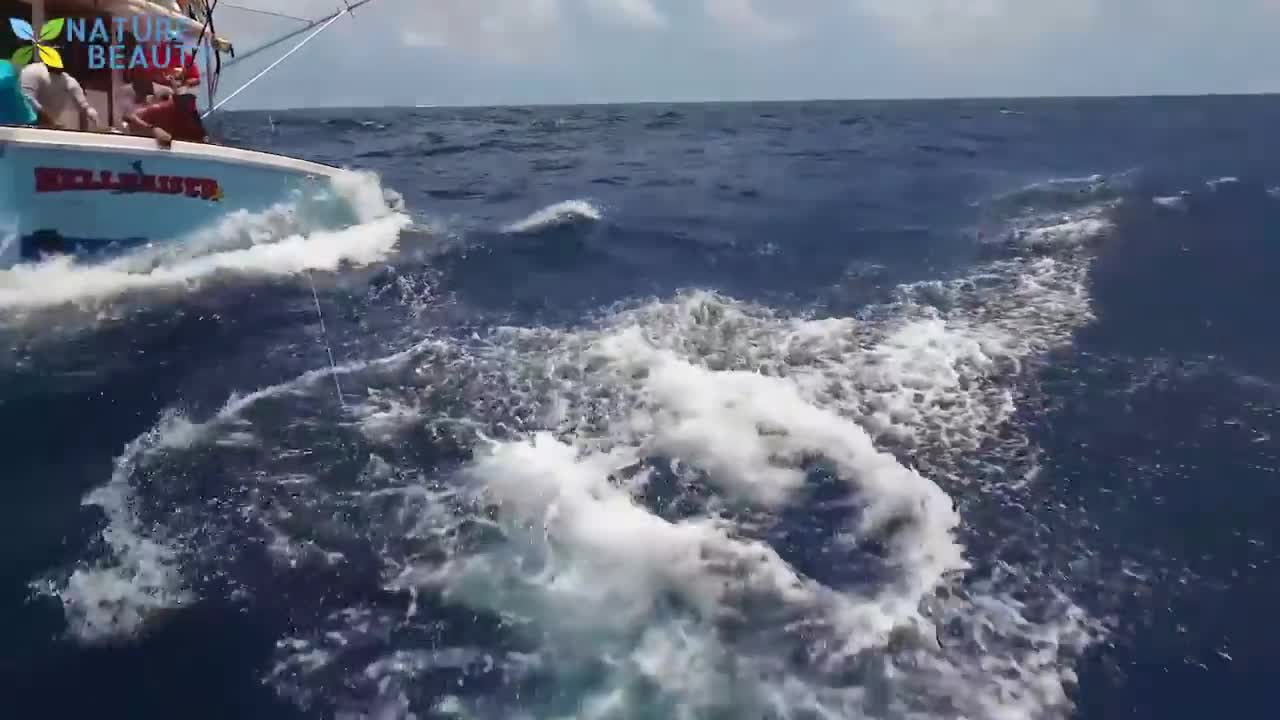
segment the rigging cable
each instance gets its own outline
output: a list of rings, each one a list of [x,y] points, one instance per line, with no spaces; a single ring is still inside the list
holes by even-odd
[[[357,2],[351,3],[343,10],[336,11],[332,14],[309,21],[306,26],[294,29],[273,40],[246,52],[235,55],[224,66],[230,67],[236,64],[297,36],[318,25],[346,12],[354,16],[354,10],[374,0],[358,0]]]
[[[279,58],[226,97],[221,100],[200,117],[205,118],[235,97],[300,49],[339,19],[350,12],[349,8],[345,9],[336,14],[312,33]]]
[[[229,8],[240,10],[247,12],[283,18],[308,24],[312,24],[312,20],[274,11],[258,9],[228,2],[226,5]]]

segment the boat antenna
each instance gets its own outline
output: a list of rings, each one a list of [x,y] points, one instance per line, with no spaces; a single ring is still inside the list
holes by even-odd
[[[351,14],[354,8],[372,1],[373,0],[361,0],[353,5],[347,4],[345,8],[336,12],[326,20],[314,31],[274,62],[265,68],[223,99],[219,101],[200,117],[206,118],[268,73],[295,53],[339,19],[346,15]],[[244,59],[247,55],[240,58]]]

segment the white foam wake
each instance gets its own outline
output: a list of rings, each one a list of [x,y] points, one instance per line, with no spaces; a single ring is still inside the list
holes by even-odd
[[[537,211],[523,219],[505,226],[502,232],[510,234],[523,234],[535,232],[551,227],[583,221],[599,221],[604,215],[596,206],[585,200],[570,200],[557,203]]]
[[[326,388],[331,369],[311,371],[285,383],[230,397],[219,411],[203,422],[194,422],[175,410],[165,411],[154,427],[128,444],[115,461],[110,481],[86,495],[82,505],[100,508],[106,522],[101,534],[105,555],[85,560],[61,575],[55,574],[32,583],[34,591],[59,599],[63,605],[69,634],[85,644],[129,639],[144,630],[151,619],[198,599],[196,593],[188,586],[180,560],[184,548],[180,537],[159,537],[159,525],[144,529],[137,507],[138,483],[164,482],[163,461],[168,455],[218,442],[228,447],[252,446],[256,439],[242,427],[241,415],[256,404],[279,397],[301,395],[323,383]],[[352,362],[334,368],[338,373],[350,373],[372,367],[395,367],[411,357],[416,348],[372,362]]]
[[[1152,198],[1153,204],[1167,209],[1176,210],[1186,210],[1190,193],[1186,191],[1182,191],[1179,195],[1173,196],[1157,196]]]
[[[341,565],[349,548],[381,561],[380,591],[413,598],[407,609],[371,601],[367,591],[280,642],[270,683],[291,698],[376,697],[375,710],[397,718],[432,711],[455,717],[702,718],[1056,718],[1068,715],[1073,661],[1094,635],[1094,623],[1055,589],[1012,566],[1002,583],[967,578],[959,515],[944,488],[981,496],[988,481],[968,473],[968,459],[1008,430],[1029,366],[1090,318],[1083,251],[1107,226],[1096,213],[1044,219],[1042,235],[1063,252],[997,261],[960,280],[903,286],[894,301],[854,319],[793,316],[711,293],[691,292],[609,311],[576,328],[510,327],[480,337],[434,338],[390,359],[345,369],[369,389],[348,427],[312,414],[304,400],[329,392],[318,373],[232,401],[209,423],[163,431],[163,457],[222,460],[218,501],[169,516],[168,523],[195,522],[207,562],[228,573],[242,549],[264,542],[286,574],[310,556]],[[442,666],[500,673],[508,693],[448,697],[435,708],[414,707],[406,687],[436,683]],[[470,622],[497,617],[511,644],[441,646],[434,633],[452,610]],[[335,478],[313,433],[320,425],[369,451],[370,461],[354,478]],[[421,444],[461,450],[462,466],[424,466]],[[128,451],[119,466],[133,492],[145,492],[150,478]],[[807,539],[776,535],[796,518],[829,534]],[[145,619],[158,606],[129,595],[120,603]],[[130,547],[110,543],[121,560],[104,568],[129,567]],[[73,617],[81,601],[68,584],[62,594]],[[269,594],[277,578],[242,578]],[[96,622],[126,635],[137,623]],[[139,527],[127,510],[110,527]],[[816,488],[830,481],[831,500],[814,500]],[[528,682],[556,691],[521,695]],[[420,613],[420,598],[441,603]]]
[[[107,642],[136,635],[160,612],[179,608],[193,599],[185,584],[177,551],[161,537],[143,529],[131,505],[134,494],[133,484],[149,473],[148,463],[156,454],[168,449],[190,446],[194,439],[190,423],[177,414],[167,413],[154,428],[130,443],[115,463],[110,481],[85,497],[83,504],[101,509],[107,522],[101,536],[108,553],[104,557],[79,563],[64,579],[44,579],[34,584],[34,589],[61,599],[70,635],[85,643]]]
[[[426,397],[507,398],[491,417],[500,427],[547,426],[555,431],[489,444],[464,474],[480,498],[496,506],[505,542],[483,553],[450,545],[447,562],[388,558],[391,588],[446,592],[451,599],[531,627],[542,644],[537,667],[555,674],[579,707],[577,717],[622,718],[649,711],[665,717],[743,716],[810,717],[1057,717],[1069,707],[1070,661],[1095,636],[1096,626],[1075,606],[1042,586],[1049,609],[1034,609],[995,586],[938,602],[932,594],[967,566],[953,532],[959,519],[942,489],[873,445],[873,438],[908,448],[913,460],[957,486],[975,482],[963,459],[1002,432],[1019,399],[1017,387],[1026,365],[1091,318],[1081,258],[1057,255],[996,262],[974,278],[903,287],[898,302],[868,314],[870,320],[791,318],[702,291],[609,314],[601,329],[507,328],[475,347],[437,348],[420,361]],[[783,546],[761,541],[731,507],[755,507],[747,518],[803,504],[813,468],[826,467],[848,487],[850,515],[825,564],[867,566],[858,547],[880,547],[868,578],[818,580],[796,570]],[[395,425],[449,427],[412,393],[375,396],[365,410],[367,438],[389,449],[401,441]],[[672,520],[644,503],[666,458],[685,489],[705,481],[718,490],[697,515]],[[1066,250],[1083,248],[1108,225],[1084,212],[1078,219],[1047,219],[1046,230]],[[974,636],[974,654],[934,641],[944,619]],[[488,424],[473,402],[453,428]],[[449,518],[431,514],[432,535],[453,532]],[[341,662],[342,650],[324,640],[329,665]],[[501,717],[459,700],[476,717]],[[545,716],[574,715],[568,707],[551,707]],[[808,659],[797,666],[779,658],[790,653]],[[528,661],[509,659],[515,673]]]
[[[82,264],[66,256],[0,271],[0,311],[19,311],[72,303],[94,303],[135,291],[169,289],[184,291],[225,274],[268,276],[287,276],[309,270],[332,271],[344,264],[367,265],[383,260],[395,247],[401,231],[411,223],[407,215],[390,208],[376,176],[352,173],[338,178],[331,193],[327,190],[314,197],[300,197],[258,213],[234,212],[213,227],[194,230],[190,235],[139,249],[121,257],[100,263]],[[347,207],[354,210],[358,224],[341,229],[333,227]]]

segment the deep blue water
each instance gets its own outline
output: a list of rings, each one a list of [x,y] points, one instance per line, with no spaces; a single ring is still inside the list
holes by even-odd
[[[375,172],[393,208],[335,236],[306,226],[306,207],[219,230],[204,250],[100,270],[52,265],[0,274],[0,407],[7,493],[0,530],[0,692],[12,717],[245,718],[1115,718],[1271,717],[1270,679],[1280,653],[1270,600],[1280,595],[1280,341],[1273,313],[1280,300],[1280,98],[1201,98],[353,110],[224,114],[215,128],[226,142]],[[340,363],[341,405],[327,367],[326,340]],[[332,246],[348,260],[335,271],[318,260]],[[328,332],[319,332],[312,280]]]

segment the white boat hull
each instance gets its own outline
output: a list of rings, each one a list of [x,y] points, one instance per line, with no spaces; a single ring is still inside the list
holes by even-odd
[[[151,138],[31,128],[0,127],[0,269],[36,259],[47,253],[95,255],[135,245],[174,240],[215,223],[234,211],[258,212],[279,204],[330,192],[335,199],[335,224],[356,222],[355,208],[343,208],[334,184],[349,171],[282,156],[216,145],[178,142],[163,150]]]

